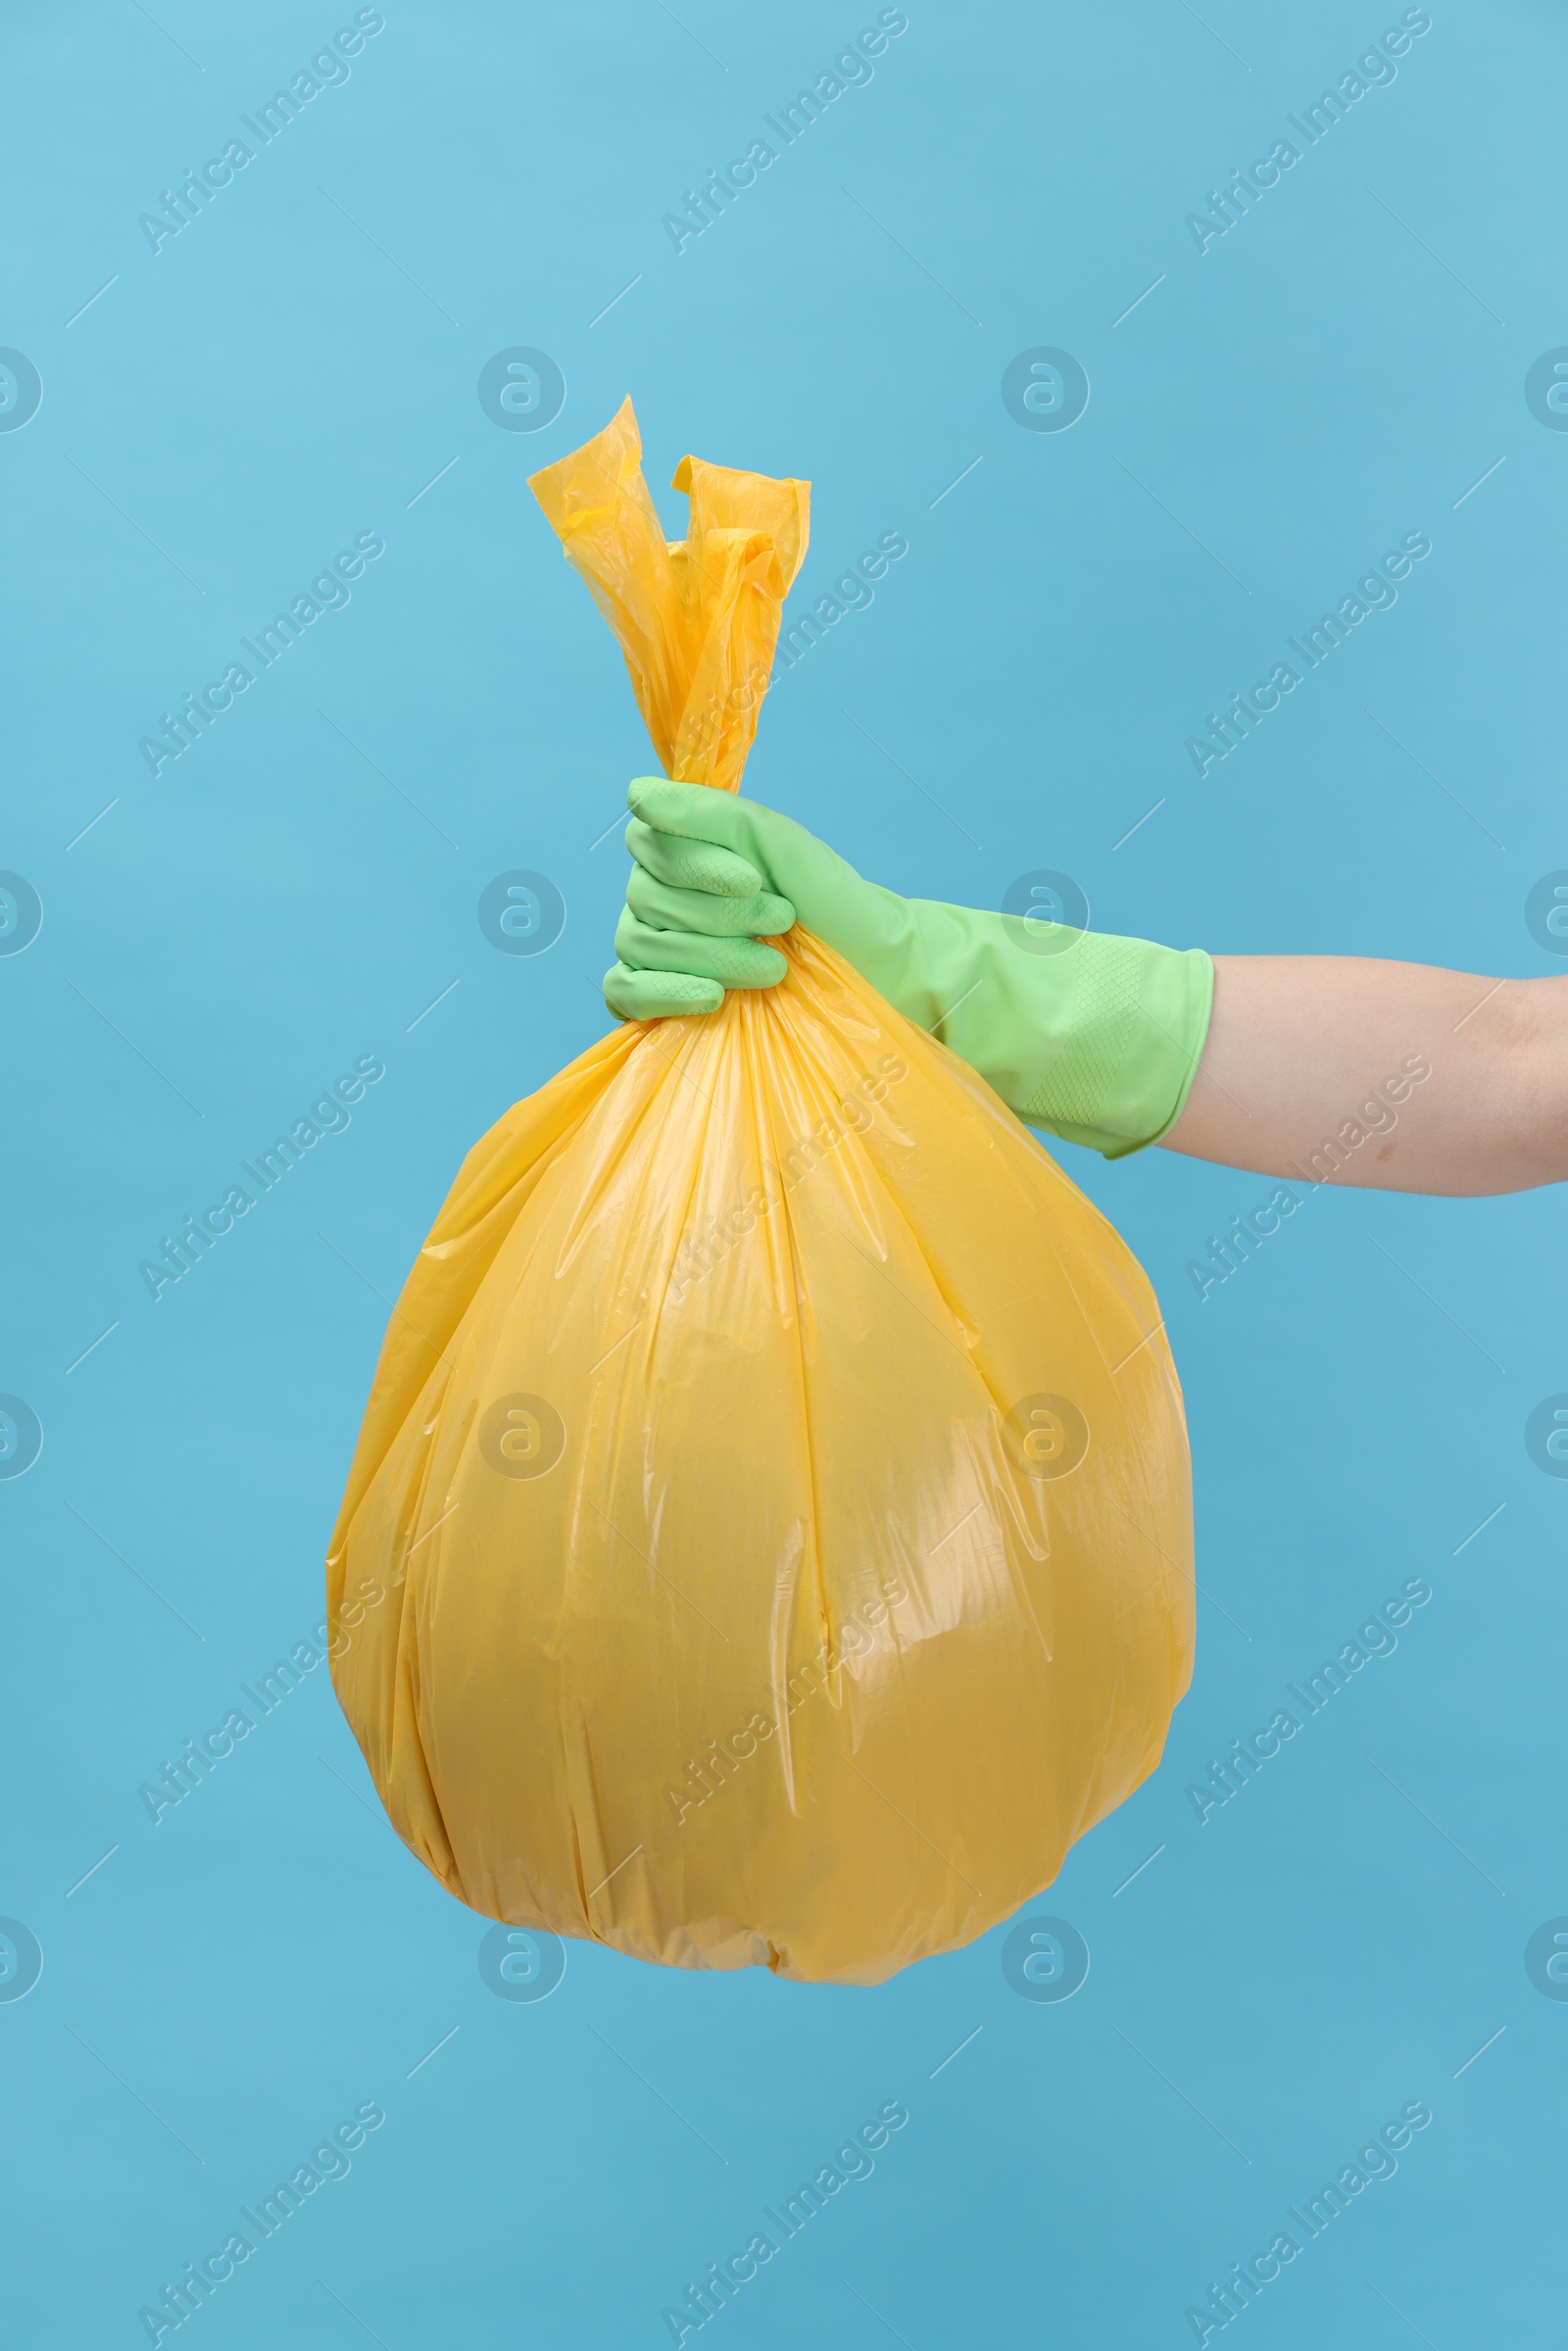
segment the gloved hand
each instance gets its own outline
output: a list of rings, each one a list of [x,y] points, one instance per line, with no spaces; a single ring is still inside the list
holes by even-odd
[[[604,982],[610,1010],[639,1020],[715,1009],[726,987],[767,987],[784,977],[785,957],[760,942],[799,921],[848,960],[886,1000],[972,1065],[1021,1119],[1114,1158],[1160,1139],[1184,1107],[1206,1035],[1212,1000],[1212,964],[1207,955],[922,900],[907,900],[869,882],[800,825],[755,802],[704,786],[642,777],[630,785],[626,842],[636,861],[615,939],[618,960]]]

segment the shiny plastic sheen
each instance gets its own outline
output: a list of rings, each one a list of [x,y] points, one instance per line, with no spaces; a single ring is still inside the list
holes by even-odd
[[[335,1687],[397,1832],[456,1897],[500,1921],[596,1939],[644,1960],[867,1984],[978,1935],[1051,1882],[1070,1845],[1152,1772],[1192,1667],[1193,1596],[1189,1466],[1181,1396],[1151,1286],[1121,1240],[976,1075],[797,927],[778,989],[730,994],[713,1014],[619,1027],[499,1121],[466,1159],[389,1324],[327,1566]],[[643,481],[629,402],[604,434],[534,479],[538,499],[616,634],[665,772],[735,788],[751,742],[787,591],[807,546],[808,485],[683,461],[692,522],[685,546],[666,546]]]

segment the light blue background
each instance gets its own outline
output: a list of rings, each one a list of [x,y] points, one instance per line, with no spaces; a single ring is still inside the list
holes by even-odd
[[[884,530],[910,552],[769,698],[748,782],[892,886],[992,906],[1030,867],[1077,876],[1102,926],[1217,950],[1374,953],[1518,975],[1559,969],[1523,925],[1530,884],[1567,861],[1559,695],[1567,443],[1526,409],[1526,367],[1568,336],[1558,250],[1566,36],[1545,0],[1435,1],[1431,33],[1239,225],[1200,256],[1183,221],[1400,12],[1132,0],[1113,11],[920,1],[875,70],[678,258],[660,220],[876,15],[843,6],[392,4],[356,66],[156,257],[136,223],[353,14],[111,0],[6,14],[0,168],[11,247],[0,337],[42,371],[43,407],[0,447],[10,537],[1,859],[42,894],[42,934],[0,967],[9,1151],[2,1387],[41,1416],[42,1458],[1,1493],[5,1912],[42,1941],[42,1981],[0,2014],[7,2342],[106,2351],[359,2101],[382,2101],[385,2127],[190,2323],[211,2351],[287,2344],[655,2346],[662,2311],[889,2098],[910,2123],[701,2338],[742,2347],[1189,2342],[1185,2312],[1411,2099],[1435,2121],[1245,2318],[1251,2347],[1538,2341],[1557,2323],[1567,2012],[1526,1980],[1526,1936],[1564,1911],[1563,1510],[1522,1445],[1530,1407],[1567,1383],[1557,1195],[1463,1203],[1322,1193],[1201,1305],[1183,1266],[1270,1184],[1155,1152],[1115,1167],[1060,1150],[1147,1264],[1166,1309],[1192,1416],[1202,1589],[1198,1670],[1157,1777],[1080,1845],[1045,1902],[1089,1940],[1089,1982],[1061,2006],[1015,1997],[993,1936],[871,1992],[654,1971],[579,1944],[545,2004],[495,1999],[475,1967],[484,1924],[450,1901],[387,1830],[322,1671],[156,1829],[136,1790],[319,1619],[322,1558],[387,1308],[463,1152],[497,1114],[593,1039],[626,858],[611,823],[648,751],[615,654],[524,485],[634,394],[660,502],[682,452],[812,479],[811,599]],[[136,1264],[360,1054],[387,1064],[353,1117],[155,1307]],[[1183,741],[1408,530],[1435,552],[1242,750],[1199,781]],[[387,543],[353,594],[155,783],[136,742],[362,530]],[[1411,1576],[1431,1604],[1235,1802],[1200,1828],[1183,1790]],[[496,954],[474,916],[484,884],[514,866],[552,876],[569,912],[547,955]],[[1075,354],[1093,396],[1070,432],[1023,432],[999,398],[1006,362],[1038,343]],[[487,358],[521,343],[560,362],[565,409],[537,435],[497,430],[474,393]]]

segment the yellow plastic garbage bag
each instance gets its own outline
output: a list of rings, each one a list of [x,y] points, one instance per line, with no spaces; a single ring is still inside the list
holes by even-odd
[[[979,1935],[1052,1881],[1068,1847],[1152,1771],[1192,1666],[1193,1607],[1189,1468],[1181,1396],[1151,1286],[1124,1244],[974,1072],[890,1007],[824,945],[798,928],[781,941],[791,968],[777,990],[730,994],[714,1014],[618,1027],[497,1123],[466,1158],[391,1317],[327,1565],[335,1686],[396,1830],[453,1895],[496,1920],[595,1939],[644,1960],[867,1984]],[[614,631],[664,771],[734,790],[753,737],[786,593],[807,547],[808,485],[683,460],[689,536],[667,546],[641,473],[631,403],[597,439],[534,478],[537,497]]]

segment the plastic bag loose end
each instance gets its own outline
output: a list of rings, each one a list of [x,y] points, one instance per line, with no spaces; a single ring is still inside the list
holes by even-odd
[[[681,461],[671,485],[690,497],[687,540],[667,545],[640,469],[641,440],[629,398],[608,427],[583,447],[530,478],[530,487],[621,646],[638,707],[667,776],[737,790],[772,664],[782,606],[806,553],[808,534],[808,485],[712,465],[689,456]]]

